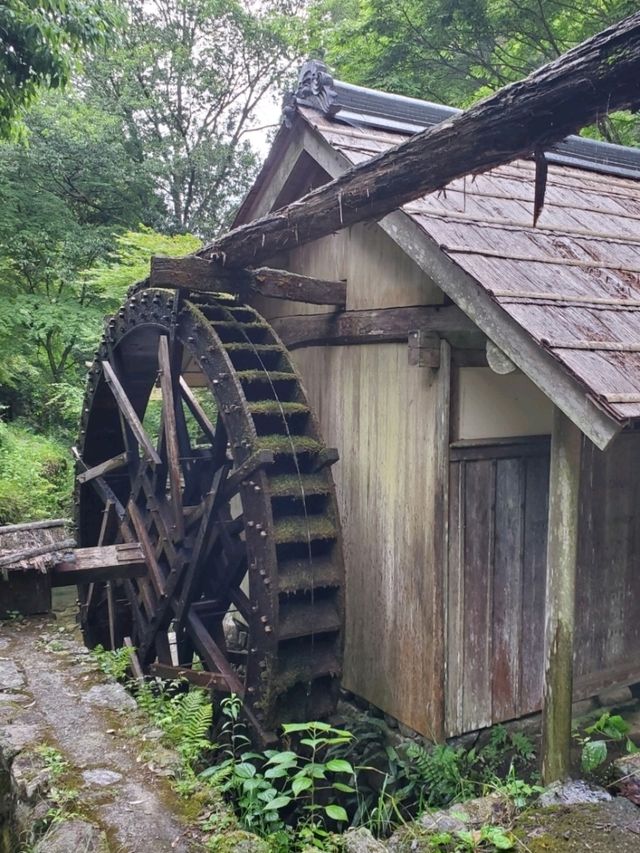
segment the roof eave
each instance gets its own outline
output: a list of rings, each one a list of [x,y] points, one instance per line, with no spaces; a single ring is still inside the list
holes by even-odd
[[[596,446],[604,450],[625,425],[600,408],[586,393],[583,386],[549,353],[545,350],[512,318],[491,297],[475,280],[443,252],[439,247],[410,216],[399,210],[384,217],[378,224],[431,279],[445,294],[449,296],[488,338],[493,341],[552,402],[567,415]],[[313,127],[306,123],[302,143],[304,148],[333,178],[352,165],[344,155],[332,147]]]

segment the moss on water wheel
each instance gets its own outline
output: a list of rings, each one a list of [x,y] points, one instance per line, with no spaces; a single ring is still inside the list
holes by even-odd
[[[138,290],[107,324],[104,338],[89,373],[78,447],[79,473],[118,457],[122,464],[77,486],[76,505],[80,546],[139,540],[148,559],[144,577],[80,587],[81,621],[89,644],[118,645],[130,635],[144,668],[155,662],[189,668],[197,657],[222,692],[241,693],[249,718],[263,741],[283,720],[321,718],[334,709],[341,666],[343,619],[343,572],[340,531],[333,485],[328,468],[322,468],[323,441],[288,353],[269,325],[252,309],[226,297],[190,294],[186,298],[171,290]]]

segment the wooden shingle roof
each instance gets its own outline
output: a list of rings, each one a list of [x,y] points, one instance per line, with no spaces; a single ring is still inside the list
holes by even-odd
[[[534,164],[528,161],[516,161],[483,174],[454,182],[439,192],[406,205],[403,210],[516,321],[582,383],[587,393],[620,422],[640,417],[640,181],[561,165],[549,164],[545,204],[537,225],[533,228]],[[303,118],[354,165],[400,142],[405,136],[371,127],[345,126],[308,108],[300,108]]]
[[[640,419],[640,150],[570,135],[547,152],[548,172],[545,205],[534,229],[535,166],[533,160],[517,160],[484,173],[454,181],[440,191],[417,199],[379,221],[381,226],[498,347],[502,350],[603,450],[619,430]],[[284,205],[320,184],[398,144],[424,128],[447,120],[459,110],[335,81],[320,62],[308,62],[301,70],[298,90],[285,104],[284,121],[259,177],[240,208],[234,224],[239,225]],[[321,167],[320,174],[309,165],[314,162]]]

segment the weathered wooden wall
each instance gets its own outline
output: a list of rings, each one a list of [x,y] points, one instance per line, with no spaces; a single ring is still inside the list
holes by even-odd
[[[363,346],[299,349],[293,355],[319,419],[326,442],[339,449],[341,460],[334,468],[345,546],[347,620],[344,685],[420,732],[438,736],[443,714],[443,561],[435,555],[441,552],[443,531],[436,506],[443,489],[436,446],[448,444],[448,427],[439,422],[439,412],[448,414],[449,375],[446,354],[439,370],[408,366],[407,344],[370,344]],[[441,303],[441,293],[377,226],[358,226],[293,252],[286,265],[292,270],[333,279],[348,279],[347,308],[354,309]],[[268,317],[318,312],[318,308],[263,299],[254,303]]]
[[[447,654],[446,733],[452,735],[534,712],[541,706],[548,485],[548,440],[535,439],[531,441],[451,448]],[[608,684],[640,680],[640,513],[636,512],[640,503],[640,433],[621,435],[604,454],[586,440],[582,474],[576,613],[576,697],[591,695]]]

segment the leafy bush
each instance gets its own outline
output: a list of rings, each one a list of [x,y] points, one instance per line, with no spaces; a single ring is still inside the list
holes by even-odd
[[[4,423],[0,421],[0,523],[11,523],[70,514],[73,472],[66,448],[53,438],[37,435],[19,423]]]
[[[245,827],[266,837],[287,835],[287,826],[292,828],[300,841],[311,846],[321,845],[329,836],[332,825],[344,826],[349,820],[346,809],[335,801],[340,794],[352,793],[356,790],[346,782],[353,779],[355,772],[348,760],[326,757],[327,747],[349,743],[353,735],[322,722],[283,725],[284,736],[295,741],[295,748],[259,752],[254,752],[239,720],[241,704],[236,696],[222,702],[222,711],[226,718],[222,733],[227,742],[223,750],[224,760],[200,773],[200,778],[221,789],[230,796]]]
[[[589,773],[595,770],[606,761],[608,753],[608,743],[624,742],[627,753],[634,753],[638,751],[638,746],[627,736],[631,726],[619,715],[613,715],[605,711],[596,722],[584,730],[584,736],[574,734],[582,748],[581,759],[582,771]]]
[[[366,714],[355,719],[350,727],[353,737],[346,745],[330,748],[328,756],[348,759],[356,770],[356,792],[343,800],[354,825],[366,825],[379,835],[387,835],[401,822],[410,820],[427,808],[438,808],[494,790],[502,791],[520,807],[537,792],[537,788],[517,778],[516,771],[524,770],[535,756],[531,741],[521,733],[508,733],[504,726],[494,726],[484,746],[469,749],[442,744],[427,748],[415,742],[407,742],[397,747],[388,742],[387,728],[383,720]]]

